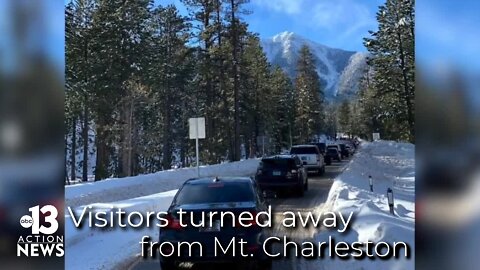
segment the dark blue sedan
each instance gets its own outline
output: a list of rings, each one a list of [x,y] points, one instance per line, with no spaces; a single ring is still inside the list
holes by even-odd
[[[266,255],[263,245],[266,238],[265,227],[258,224],[262,222],[259,218],[248,221],[248,216],[256,217],[258,213],[267,209],[265,202],[253,179],[246,177],[233,177],[231,178],[210,178],[192,179],[185,182],[176,195],[164,218],[168,221],[168,226],[160,229],[159,243],[167,243],[160,252],[160,263],[163,270],[177,269],[180,264],[189,263],[198,264],[205,263],[240,262],[257,269],[271,269],[271,259]],[[240,216],[247,217],[240,222]]]

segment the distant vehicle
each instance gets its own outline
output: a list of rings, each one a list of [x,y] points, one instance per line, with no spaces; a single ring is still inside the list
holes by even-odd
[[[331,147],[327,149],[327,155],[325,156],[328,156],[330,160],[336,160],[340,162],[341,160],[341,156],[337,149],[333,147]]]
[[[342,156],[342,158],[346,158],[349,157],[350,153],[349,152],[346,148],[346,145],[344,143],[340,143],[338,144],[340,147],[340,152]]]
[[[332,161],[331,156],[329,156],[327,152],[326,152],[324,156],[324,160],[326,165],[331,165]]]
[[[187,243],[199,242],[203,247],[201,257],[198,249],[192,248],[191,257],[188,251],[184,252],[180,249],[180,257],[177,251],[172,252],[173,255],[168,257],[160,256],[160,265],[162,270],[168,270],[177,269],[182,262],[199,263],[207,263],[245,261],[245,257],[229,254],[215,256],[215,238],[223,247],[227,247],[234,237],[241,238],[248,243],[247,250],[253,255],[249,258],[256,264],[258,269],[271,269],[271,260],[265,253],[262,247],[266,237],[266,231],[255,222],[248,227],[239,226],[235,219],[224,219],[225,223],[220,227],[220,215],[215,215],[210,225],[210,218],[206,218],[208,225],[203,227],[188,226],[184,227],[180,225],[178,213],[180,209],[186,212],[185,216],[198,218],[211,212],[231,211],[237,218],[241,213],[247,211],[254,213],[267,210],[265,202],[259,191],[256,183],[253,179],[246,177],[226,177],[224,178],[204,178],[187,180],[178,191],[164,217],[168,222],[168,226],[160,229],[159,239],[160,243],[168,242],[175,243],[189,242]],[[189,221],[183,223],[189,224]]]
[[[316,145],[319,149],[323,156],[324,155],[325,157],[326,151],[326,143],[318,142],[320,143],[311,143],[312,145]]]
[[[263,158],[260,163],[255,177],[258,185],[261,191],[289,191],[294,190],[298,195],[303,196],[305,191],[308,190],[308,177],[307,172],[298,156],[292,155],[278,155],[276,156]]]
[[[339,145],[337,144],[329,144],[327,147],[327,152],[329,148],[330,149],[336,149],[337,151],[340,155],[340,157],[342,157],[341,153],[341,149]]]
[[[346,145],[346,148],[351,156],[352,155],[354,154],[354,148],[349,145]]]
[[[325,174],[325,165],[324,158],[317,146],[313,145],[294,145],[290,150],[290,154],[298,156],[301,160],[305,168],[309,171],[314,171],[318,174]]]

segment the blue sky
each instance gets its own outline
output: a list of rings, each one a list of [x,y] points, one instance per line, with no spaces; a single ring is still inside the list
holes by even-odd
[[[362,38],[368,36],[368,30],[377,30],[377,24],[375,16],[379,5],[383,4],[385,0],[278,0],[274,1],[270,0],[251,0],[250,6],[253,14],[245,18],[250,25],[252,31],[260,33],[260,37],[269,37],[283,31],[290,31],[315,41],[331,47],[339,48],[356,51],[366,51],[362,43]]]
[[[244,7],[251,12],[251,15],[243,15],[243,19],[249,24],[251,31],[259,33],[262,38],[270,37],[281,32],[286,31],[294,32],[302,36],[331,47],[339,48],[356,51],[366,51],[362,43],[362,38],[368,36],[368,30],[373,30],[377,29],[377,25],[375,15],[379,5],[383,4],[385,0],[252,0]],[[160,4],[173,3],[183,11],[181,0],[158,0],[155,2]]]
[[[375,14],[379,5],[383,4],[385,0],[251,0],[247,7],[253,13],[244,17],[252,31],[259,33],[262,38],[272,36],[283,31],[291,31],[315,41],[329,46],[348,50],[365,51],[361,39],[367,35],[367,31],[377,28]],[[454,65],[464,70],[480,71],[480,62],[476,56],[480,49],[480,36],[478,32],[480,25],[480,1],[474,0],[453,1],[449,0],[422,0],[416,2],[416,56],[418,61],[425,65],[449,64]],[[50,19],[62,30],[52,40],[57,41],[63,39],[63,20],[58,17],[63,15],[63,8],[57,0],[48,0],[58,3],[53,7]],[[185,13],[185,9],[179,0],[154,0],[161,5],[172,3]],[[55,42],[52,51],[58,51],[58,57],[63,57],[63,42]],[[64,0],[65,4],[69,0]]]

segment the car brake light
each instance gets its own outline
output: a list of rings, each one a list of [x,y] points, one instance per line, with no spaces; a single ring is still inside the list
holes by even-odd
[[[252,225],[249,227],[255,226],[257,225],[256,220],[257,213],[254,211],[252,211],[250,212],[253,218],[252,220],[247,223],[247,224]]]
[[[178,230],[182,229],[182,227],[179,220],[174,217],[170,214],[169,213],[166,217],[167,223],[167,227],[166,225],[165,229]]]

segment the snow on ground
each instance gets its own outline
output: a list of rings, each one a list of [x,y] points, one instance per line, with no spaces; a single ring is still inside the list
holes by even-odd
[[[149,227],[143,226],[137,229],[132,227],[122,228],[118,228],[118,222],[114,223],[115,228],[101,229],[88,227],[88,221],[80,228],[76,228],[68,211],[66,211],[65,221],[66,251],[66,260],[65,264],[68,269],[124,269],[128,268],[128,264],[133,262],[135,255],[141,252],[140,244],[139,243],[143,236],[150,236],[153,241],[158,241],[158,233],[159,229],[154,225],[157,221],[153,216]],[[144,214],[148,212],[158,212],[167,210],[177,190],[170,191],[106,204],[103,203],[91,204],[95,211],[102,211],[109,212],[112,208],[116,209],[120,208],[128,213],[135,211]],[[75,211],[78,218],[83,207],[78,207]]]
[[[305,260],[297,269],[332,269],[393,270],[414,269],[414,255],[415,197],[414,148],[412,144],[378,141],[371,143],[365,142],[342,174],[335,179],[326,204],[329,211],[355,212],[355,219],[348,233],[340,234],[334,231],[320,231],[315,237],[315,242],[328,241],[328,236],[332,235],[337,241],[353,242],[358,241],[364,242],[368,240],[375,242],[384,241],[390,243],[397,241],[404,241],[410,245],[412,254],[411,259],[369,260],[341,260],[337,259]],[[88,198],[96,209],[121,208],[129,212],[165,211],[177,190],[172,190],[167,192],[152,194],[158,190],[175,189],[188,178],[195,176],[195,169],[181,169],[122,179],[115,179],[66,187],[66,199],[71,201],[76,198]],[[144,235],[150,235],[155,242],[158,237],[158,229],[154,226],[143,229],[124,229],[116,228],[104,230],[85,228],[79,229],[74,226],[66,210],[66,266],[70,269],[110,269],[127,268],[129,264],[140,251],[139,242]],[[202,168],[202,175],[242,175],[253,174],[258,164],[258,160],[248,160],[239,162],[211,166]],[[385,191],[390,187],[394,189],[395,201],[395,216],[390,215]],[[148,189],[150,186],[150,195],[136,198],[132,195],[140,193],[137,189]],[[93,199],[104,194],[110,195],[103,200],[111,203],[94,203]],[[368,174],[374,178],[374,192],[370,192],[368,182]],[[115,197],[130,196],[131,199],[113,201]],[[107,193],[113,189],[117,193]],[[318,211],[326,211],[323,207]]]
[[[196,168],[184,168],[162,171],[156,173],[123,178],[116,178],[108,179],[96,182],[91,182],[74,185],[65,186],[65,194],[66,206],[76,207],[93,203],[101,203],[118,201],[162,192],[179,188],[186,180],[197,176]],[[259,159],[248,159],[243,161],[204,166],[200,166],[200,176],[242,176],[253,175],[258,167]]]
[[[91,206],[93,212],[100,211],[108,212],[120,208],[128,213],[135,211],[141,213],[166,211],[179,187],[188,179],[197,176],[196,168],[185,168],[158,172],[151,174],[125,178],[119,178],[109,179],[97,182],[74,185],[65,187],[66,206],[73,208],[78,218],[81,214],[82,208]],[[119,228],[115,222],[115,228],[101,229],[88,227],[86,222],[81,228],[76,228],[67,208],[65,211],[66,265],[69,269],[124,269],[135,259],[135,255],[141,251],[139,242],[144,235],[152,236],[152,241],[158,241],[158,228],[152,225],[148,228],[143,227],[138,229],[128,227],[124,229]],[[200,167],[200,176],[242,176],[254,174],[259,163],[259,159],[249,159],[243,161]],[[152,218],[152,222],[156,222],[156,218]],[[88,218],[88,212],[84,215]]]
[[[337,241],[343,241],[351,243],[357,241],[363,242],[370,241],[377,243],[382,241],[392,244],[396,241],[402,241],[410,245],[412,257],[408,260],[402,257],[398,259],[392,258],[388,260],[371,260],[367,259],[361,260],[354,260],[326,259],[311,261],[314,265],[305,265],[305,269],[318,269],[385,270],[390,269],[395,270],[414,269],[415,231],[415,146],[408,143],[400,143],[385,141],[376,141],[371,143],[364,142],[352,161],[347,166],[344,172],[336,178],[330,192],[327,202],[328,208],[333,211],[340,211],[346,215],[353,211],[356,215],[350,230],[342,235],[333,231],[320,231],[315,237],[315,241],[327,241],[330,234]],[[395,200],[395,216],[390,215],[386,194],[388,187],[393,189]],[[370,174],[374,181],[374,192],[370,192],[368,180]],[[324,207],[321,211],[325,211]]]

